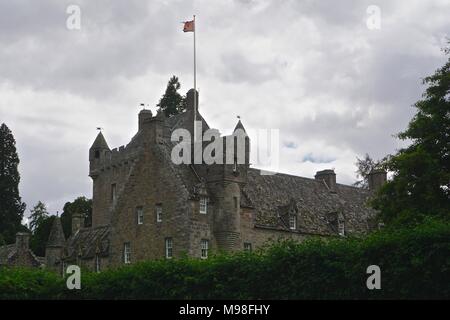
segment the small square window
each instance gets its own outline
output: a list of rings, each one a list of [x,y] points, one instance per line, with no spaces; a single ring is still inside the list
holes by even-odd
[[[173,243],[172,238],[166,238],[165,241],[165,253],[166,259],[171,259],[173,256]]]
[[[144,222],[144,216],[143,207],[137,207],[136,210],[137,219],[137,223],[138,225],[142,225]]]
[[[289,228],[292,230],[296,230],[297,228],[297,217],[292,215],[289,218]]]
[[[208,257],[209,242],[210,241],[206,239],[202,239],[201,242],[201,258],[203,259],[207,259]]]
[[[158,222],[162,222],[162,213],[163,213],[162,209],[162,205],[161,204],[157,204],[159,205],[156,205],[156,221]]]
[[[251,252],[252,250],[252,244],[248,242],[245,242],[244,245],[244,251]]]
[[[126,264],[130,264],[131,262],[131,249],[130,244],[131,243],[127,242],[125,243],[124,244],[124,263]]]
[[[207,214],[208,206],[208,198],[206,197],[200,197],[199,208],[199,212],[202,214]]]

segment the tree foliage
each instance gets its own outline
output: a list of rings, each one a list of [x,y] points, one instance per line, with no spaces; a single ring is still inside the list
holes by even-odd
[[[409,146],[400,150],[386,161],[386,168],[393,173],[393,178],[380,191],[372,203],[375,208],[380,210],[380,216],[383,221],[389,223],[416,223],[421,220],[427,215],[444,217],[448,219],[450,215],[450,157],[449,153],[450,143],[450,58],[445,65],[437,70],[433,75],[425,78],[423,82],[427,87],[422,99],[414,105],[417,112],[404,132],[398,134],[399,139],[411,141]]]
[[[363,159],[361,159],[357,157],[357,160],[355,164],[357,166],[357,170],[356,172],[358,180],[354,183],[354,186],[359,187],[366,189],[370,188],[369,187],[369,184],[368,179],[369,175],[372,170],[378,169],[383,167],[382,162],[383,164],[382,160],[373,160],[370,156],[370,155],[366,153]]]
[[[4,123],[0,127],[0,233],[6,243],[14,243],[15,235],[18,231],[25,229],[21,224],[26,205],[21,200],[19,192],[20,175],[18,171],[19,159],[16,148],[16,143],[13,135],[9,128]]]
[[[68,202],[64,205],[63,212],[61,215],[61,221],[64,233],[67,238],[70,237],[72,228],[72,213],[81,213],[85,217],[84,222],[84,227],[90,227],[92,224],[92,200],[82,196],[77,198],[72,202]]]
[[[33,252],[38,256],[45,256],[45,250],[47,243],[51,230],[55,216],[46,216],[41,219],[36,227],[33,232],[31,239],[30,246]]]
[[[186,104],[185,97],[178,93],[181,86],[179,82],[178,77],[172,76],[169,81],[165,92],[157,105],[164,112],[166,117],[169,117],[180,113],[186,109]]]
[[[39,201],[31,211],[29,226],[30,229],[33,233],[36,229],[48,216],[49,215],[45,204],[43,202]]]

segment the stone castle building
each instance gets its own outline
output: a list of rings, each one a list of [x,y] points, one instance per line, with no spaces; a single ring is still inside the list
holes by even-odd
[[[82,225],[83,217],[79,215],[72,216],[72,234],[69,239],[65,239],[59,218],[55,220],[47,246],[45,261],[46,267],[61,271],[67,264],[77,264],[96,271],[149,259],[169,259],[186,255],[206,259],[210,253],[219,251],[252,250],[261,246],[268,241],[283,238],[292,238],[300,241],[310,236],[335,237],[368,232],[375,227],[375,211],[366,205],[373,191],[386,180],[386,173],[378,171],[370,175],[370,190],[363,189],[336,183],[336,173],[332,170],[318,171],[313,179],[278,173],[273,175],[261,175],[259,170],[250,167],[250,138],[245,139],[245,163],[223,164],[174,164],[171,160],[171,153],[175,143],[170,141],[173,130],[183,128],[193,134],[194,114],[201,123],[203,132],[210,128],[199,112],[198,105],[194,106],[194,89],[187,92],[187,109],[183,113],[167,118],[160,111],[154,116],[150,110],[142,110],[138,117],[139,124],[137,133],[126,146],[111,150],[101,131],[89,151],[90,170],[89,174],[93,182],[93,202],[92,227],[86,228]],[[240,119],[235,130],[245,130]]]

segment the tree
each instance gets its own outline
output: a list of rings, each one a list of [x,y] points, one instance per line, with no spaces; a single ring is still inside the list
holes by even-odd
[[[367,189],[369,188],[369,184],[368,179],[369,175],[372,170],[378,169],[382,167],[382,160],[375,161],[366,153],[363,159],[361,159],[357,157],[357,160],[355,164],[357,166],[357,170],[356,172],[358,180],[354,183],[354,186],[362,188]]]
[[[0,126],[0,233],[6,243],[10,243],[14,242],[15,234],[19,231],[23,230],[21,223],[26,206],[21,200],[19,192],[20,175],[18,171],[19,159],[16,148],[16,143],[12,133],[5,123]]]
[[[61,215],[61,221],[64,233],[68,238],[71,234],[72,226],[72,213],[81,213],[85,217],[84,222],[84,226],[88,227],[92,225],[92,200],[82,196],[77,198],[72,202],[68,202],[64,205],[63,212]]]
[[[54,222],[55,216],[45,216],[40,220],[33,232],[30,243],[30,246],[33,252],[38,256],[45,256],[45,250],[48,239]]]
[[[439,69],[431,76],[425,78],[423,82],[427,87],[422,99],[415,103],[416,113],[405,131],[397,135],[401,140],[410,140],[411,144],[407,147],[399,150],[396,154],[390,157],[386,163],[387,169],[393,173],[393,178],[381,189],[372,203],[375,208],[379,210],[381,219],[386,223],[399,224],[407,224],[420,222],[426,216],[435,216],[448,219],[450,214],[450,82],[450,58],[445,65]]]
[[[38,226],[42,223],[42,221],[48,218],[48,212],[45,204],[40,201],[39,201],[31,211],[29,226],[31,231],[34,232]]]
[[[166,90],[164,94],[157,105],[164,112],[166,117],[169,117],[180,113],[186,109],[186,105],[185,98],[177,92],[181,86],[179,82],[178,77],[172,76],[168,82]]]

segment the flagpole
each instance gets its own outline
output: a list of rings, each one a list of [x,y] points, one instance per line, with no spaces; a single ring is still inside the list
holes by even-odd
[[[196,30],[195,15],[193,15],[194,33],[193,37],[194,45],[194,141],[196,141],[196,125],[197,107],[197,99],[196,80]]]

